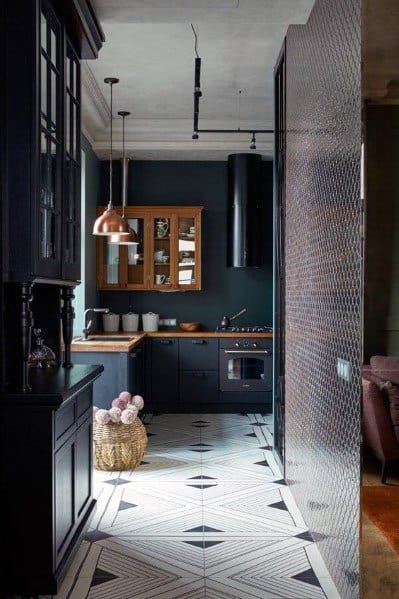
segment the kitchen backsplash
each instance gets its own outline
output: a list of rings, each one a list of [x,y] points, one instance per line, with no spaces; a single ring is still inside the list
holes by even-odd
[[[262,210],[263,262],[260,269],[232,269],[226,267],[227,207],[227,162],[206,162],[132,161],[129,166],[129,188],[128,205],[203,205],[202,238],[202,292],[125,292],[105,291],[99,292],[99,305],[107,307],[120,314],[131,310],[141,313],[151,311],[158,313],[165,318],[175,318],[179,321],[200,321],[206,329],[214,329],[223,314],[232,315],[242,307],[247,307],[247,313],[240,318],[240,324],[272,324],[273,280],[272,258],[273,252],[273,202],[272,161],[262,162],[263,177]],[[102,196],[106,197],[108,163],[102,162]],[[120,190],[120,165],[116,162],[114,186],[116,190]]]

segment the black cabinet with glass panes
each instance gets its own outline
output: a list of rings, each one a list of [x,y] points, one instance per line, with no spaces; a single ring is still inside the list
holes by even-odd
[[[77,22],[72,13],[68,15],[65,3],[47,0],[5,0],[7,25],[6,54],[6,71],[4,79],[7,83],[6,98],[7,123],[6,140],[6,194],[8,198],[5,229],[8,251],[4,276],[10,281],[32,281],[45,279],[52,281],[78,281],[80,276],[80,57],[87,57],[75,27]]]

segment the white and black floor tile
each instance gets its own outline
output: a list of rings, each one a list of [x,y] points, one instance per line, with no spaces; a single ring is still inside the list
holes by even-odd
[[[149,437],[147,452],[141,465],[132,472],[94,472],[97,509],[90,528],[71,565],[56,599],[273,599],[340,599],[315,544],[280,472],[272,453],[273,437],[272,416],[257,414],[166,414],[154,417],[147,415],[145,420]]]

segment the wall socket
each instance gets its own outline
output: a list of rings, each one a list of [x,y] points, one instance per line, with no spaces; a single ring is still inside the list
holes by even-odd
[[[342,358],[337,357],[337,374],[338,378],[340,378],[348,382],[352,381],[351,380],[352,370],[351,363],[348,361]]]
[[[159,320],[159,325],[164,326],[176,326],[176,318],[165,318]]]

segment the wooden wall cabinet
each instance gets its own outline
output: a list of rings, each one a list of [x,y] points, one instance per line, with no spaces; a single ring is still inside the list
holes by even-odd
[[[125,208],[125,215],[131,227],[136,231],[140,242],[138,246],[121,246],[109,244],[106,237],[97,237],[97,289],[102,290],[113,290],[138,291],[143,290],[172,291],[197,291],[201,289],[201,220],[202,206],[137,206]],[[98,207],[96,215],[101,215],[106,207]],[[122,208],[117,208],[118,213],[122,214]]]

